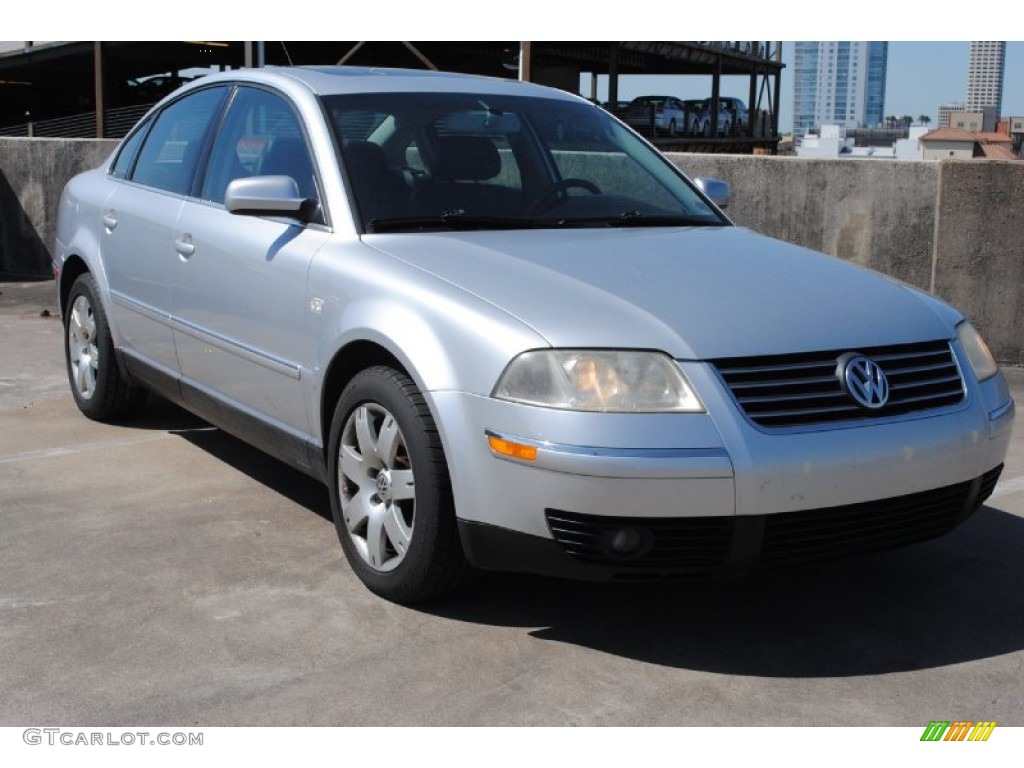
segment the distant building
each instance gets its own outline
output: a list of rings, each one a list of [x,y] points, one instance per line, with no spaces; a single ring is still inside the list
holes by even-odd
[[[1019,158],[1024,158],[1024,117],[1019,116],[1006,118],[1008,132],[1012,140],[1012,147]]]
[[[847,127],[874,127],[884,120],[885,85],[887,62],[887,42],[809,42],[794,43],[794,134],[801,137],[809,130],[827,124],[835,124]]]
[[[948,104],[939,106],[938,111],[937,128],[950,127],[952,114],[966,111],[966,104]]]
[[[893,136],[888,144],[882,144],[874,134],[880,134],[885,132],[848,129],[842,126],[826,124],[820,127],[818,133],[806,135],[796,150],[797,156],[805,158],[879,159],[920,160],[919,138],[929,131],[923,126],[913,126],[909,128],[907,137],[899,137]],[[861,142],[865,140],[872,142],[866,145]],[[892,135],[897,132],[889,131]]]
[[[946,127],[958,128],[973,132],[990,132],[996,129],[997,117],[994,108],[988,107],[978,111],[966,111],[955,113],[950,117],[950,121]]]
[[[948,127],[936,129],[919,138],[921,149],[921,158],[927,160],[960,159],[973,159],[976,140],[975,135],[971,132],[961,128]]]
[[[986,132],[973,132],[955,127],[934,129],[920,137],[921,158],[927,160],[964,159],[980,158],[1004,160],[1017,160],[1018,158],[1012,147],[1013,143],[1011,136],[1002,133]]]
[[[970,43],[970,52],[966,111],[982,111],[986,108],[993,108],[998,116],[1002,105],[1003,86],[1005,62],[1005,42],[982,41]]]

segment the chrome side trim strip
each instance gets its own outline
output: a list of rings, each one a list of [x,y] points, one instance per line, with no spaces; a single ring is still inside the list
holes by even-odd
[[[190,336],[205,344],[211,345],[275,372],[299,380],[301,376],[301,368],[297,365],[274,357],[262,352],[195,326],[179,318],[171,317],[170,324],[174,330]]]
[[[491,451],[494,457],[514,463],[546,470],[578,475],[601,477],[683,479],[710,478],[732,478],[734,474],[730,457],[725,449],[719,448],[640,449],[599,447],[552,443],[524,438],[487,429],[484,435],[537,448],[536,461],[521,460]]]
[[[285,361],[195,326],[183,320],[158,311],[146,305],[115,291],[111,291],[112,300],[128,309],[194,338],[205,344],[211,345],[275,372],[297,380],[301,379],[301,366]]]
[[[149,319],[166,325],[170,325],[170,318],[168,314],[160,312],[148,305],[131,298],[117,291],[111,290],[110,292],[111,298],[114,302]]]
[[[989,412],[988,417],[990,421],[997,421],[1010,412],[1015,410],[1014,400],[1010,399],[1005,404],[994,410]]]

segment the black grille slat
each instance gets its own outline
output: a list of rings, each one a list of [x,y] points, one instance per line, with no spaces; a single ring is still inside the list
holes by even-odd
[[[895,417],[933,409],[951,407],[963,402],[965,396],[962,378],[949,342],[944,340],[906,345],[748,358],[734,358],[711,361],[743,412],[757,425],[768,428],[804,427],[841,422]],[[864,408],[853,400],[836,374],[840,357],[849,352],[864,355],[882,366],[890,385],[890,397],[886,405],[877,409]]]
[[[1001,466],[985,474],[979,481],[961,483],[930,491],[868,503],[767,516],[761,557],[764,567],[770,567],[807,562],[842,555],[884,549],[934,538],[952,530],[971,509],[967,508],[975,482],[979,485],[973,505],[978,506],[985,499],[985,488],[995,485]]]
[[[909,389],[952,384],[959,393],[960,386],[960,379],[959,375],[955,373],[951,375],[936,379],[929,379],[915,380],[905,383],[895,383],[890,380],[890,392],[903,391]]]

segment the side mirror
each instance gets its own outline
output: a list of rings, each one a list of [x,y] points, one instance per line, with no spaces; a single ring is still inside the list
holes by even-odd
[[[259,176],[235,179],[228,184],[225,196],[225,208],[232,213],[242,215],[276,215],[302,218],[306,200],[300,195],[296,181],[289,176]]]
[[[698,177],[693,179],[696,186],[720,208],[724,209],[729,205],[731,198],[731,189],[728,183],[718,179]]]

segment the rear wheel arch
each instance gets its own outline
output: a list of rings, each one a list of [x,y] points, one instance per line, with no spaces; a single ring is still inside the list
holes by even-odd
[[[78,277],[91,271],[85,261],[79,255],[70,255],[64,262],[60,269],[59,284],[59,308],[62,318],[67,310],[67,304],[71,289]]]

